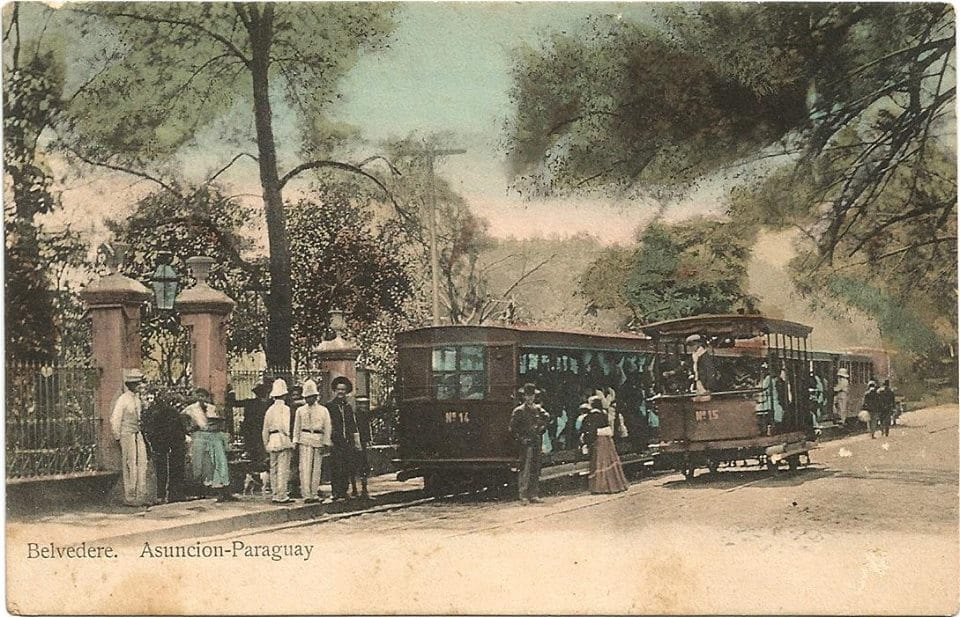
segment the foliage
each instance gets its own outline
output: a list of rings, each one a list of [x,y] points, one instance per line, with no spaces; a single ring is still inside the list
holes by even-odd
[[[644,229],[637,247],[632,251],[616,248],[604,250],[582,276],[580,292],[597,308],[614,308],[623,304],[633,313],[632,327],[663,319],[683,317],[704,313],[727,313],[755,310],[756,299],[746,294],[747,268],[753,236],[729,223],[707,219],[695,219],[673,225],[657,222]]]
[[[167,191],[159,191],[146,196],[125,220],[106,222],[116,239],[129,244],[129,251],[123,269],[124,273],[150,287],[150,279],[158,263],[158,255],[162,250],[173,253],[172,265],[181,277],[180,290],[188,283],[186,258],[203,254],[216,260],[209,276],[210,285],[221,290],[237,302],[228,327],[228,350],[235,354],[259,350],[262,346],[265,319],[262,299],[258,296],[265,288],[266,271],[265,260],[253,258],[248,255],[253,249],[253,242],[241,233],[252,224],[255,214],[252,210],[225,196],[214,188],[200,187],[186,192],[184,200]],[[141,331],[144,357],[154,360],[168,383],[176,383],[182,379],[183,362],[174,367],[175,359],[181,353],[182,337],[172,335],[163,316],[152,313],[142,320]]]
[[[62,128],[61,147],[83,162],[149,179],[175,194],[179,167],[212,141],[227,145],[235,154],[205,180],[210,183],[238,160],[253,159],[258,166],[268,236],[269,293],[261,293],[267,316],[266,354],[271,365],[289,365],[293,318],[290,246],[287,241],[283,189],[304,171],[327,167],[358,174],[380,183],[357,165],[329,159],[332,150],[353,133],[327,117],[328,105],[337,98],[337,85],[363,52],[381,48],[392,26],[392,6],[384,3],[126,3],[75,3],[67,7],[75,22],[72,27],[85,39],[105,41],[91,64],[89,77],[73,97]],[[282,114],[297,119],[299,139],[277,141],[273,123]],[[250,113],[248,122],[231,120],[245,109]],[[256,148],[255,155],[244,149]]]
[[[296,349],[301,356],[322,342],[331,309],[342,309],[352,329],[361,332],[382,317],[401,315],[407,299],[414,291],[397,237],[375,227],[370,212],[351,203],[352,187],[348,184],[319,187],[308,197],[288,207],[294,293],[294,322],[293,335]]]
[[[801,290],[824,302],[845,302],[871,311],[891,344],[921,355],[931,351],[930,331],[956,347],[956,217],[954,11],[950,5],[877,3],[754,4],[710,3],[661,8],[655,23],[647,25],[611,18],[592,19],[578,33],[556,35],[539,47],[519,51],[514,71],[515,116],[511,128],[510,160],[520,188],[533,193],[561,194],[573,191],[597,191],[618,196],[671,189],[681,193],[703,178],[714,178],[733,168],[756,175],[760,181],[743,183],[732,196],[730,214],[745,229],[794,227],[802,236],[792,268]],[[670,270],[670,251],[648,255],[651,267]],[[648,305],[640,278],[636,278],[628,301]]]
[[[48,213],[59,206],[59,199],[53,188],[53,179],[37,145],[42,135],[60,114],[63,83],[62,66],[55,54],[31,40],[21,40],[19,5],[5,12],[3,83],[4,87],[3,114],[4,149],[4,221],[6,261],[6,352],[8,356],[33,361],[50,360],[56,355],[58,339],[55,324],[55,295],[50,291],[49,262],[41,252],[41,232],[36,221],[37,215]]]

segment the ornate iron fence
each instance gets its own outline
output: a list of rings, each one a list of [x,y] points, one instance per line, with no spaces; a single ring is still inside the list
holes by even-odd
[[[98,369],[84,366],[46,365],[12,361],[6,365],[6,466],[8,479],[35,478],[96,470],[98,433],[99,424],[96,414],[96,399],[100,373]]]

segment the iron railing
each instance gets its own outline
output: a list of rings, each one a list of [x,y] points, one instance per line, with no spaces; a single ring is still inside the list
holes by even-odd
[[[98,369],[84,366],[34,364],[12,361],[6,365],[6,459],[7,479],[38,478],[64,474],[93,471],[97,470],[97,448],[99,423],[96,412],[96,399],[100,373]]]

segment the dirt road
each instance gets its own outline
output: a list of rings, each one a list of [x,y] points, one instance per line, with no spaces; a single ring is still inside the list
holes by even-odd
[[[204,545],[227,546],[232,542],[270,546],[308,543],[314,548],[309,560],[208,560],[209,572],[185,577],[186,561],[150,561],[124,556],[128,580],[153,582],[126,602],[115,596],[110,607],[120,611],[164,606],[163,594],[177,590],[181,610],[251,611],[263,606],[277,612],[535,613],[768,613],[953,614],[958,610],[958,409],[954,405],[909,413],[888,438],[870,439],[868,434],[827,443],[813,453],[813,467],[775,476],[759,470],[728,470],[686,481],[678,474],[666,474],[634,483],[626,493],[602,497],[572,491],[548,497],[543,505],[523,507],[513,500],[432,504],[336,522],[205,540]],[[202,582],[214,574],[225,583],[222,589]],[[27,584],[19,575],[11,577],[10,585]],[[71,574],[85,581],[88,571]]]

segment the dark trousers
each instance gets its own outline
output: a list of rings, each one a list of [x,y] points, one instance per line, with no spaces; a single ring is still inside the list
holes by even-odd
[[[539,496],[539,483],[541,463],[541,445],[538,441],[537,443],[525,444],[521,447],[518,484],[519,486],[519,499],[524,500],[537,499]]]
[[[157,498],[172,501],[182,499],[184,495],[183,485],[185,476],[185,460],[186,446],[183,442],[171,444],[157,444],[154,449],[154,460],[156,472],[157,490]]]
[[[350,454],[349,449],[336,446],[332,448],[328,461],[330,472],[332,494],[334,498],[342,497],[346,497],[348,488],[349,478]]]
[[[879,426],[881,430],[883,435],[889,436],[890,426],[891,428],[893,414],[892,413],[883,413],[879,415]]]

